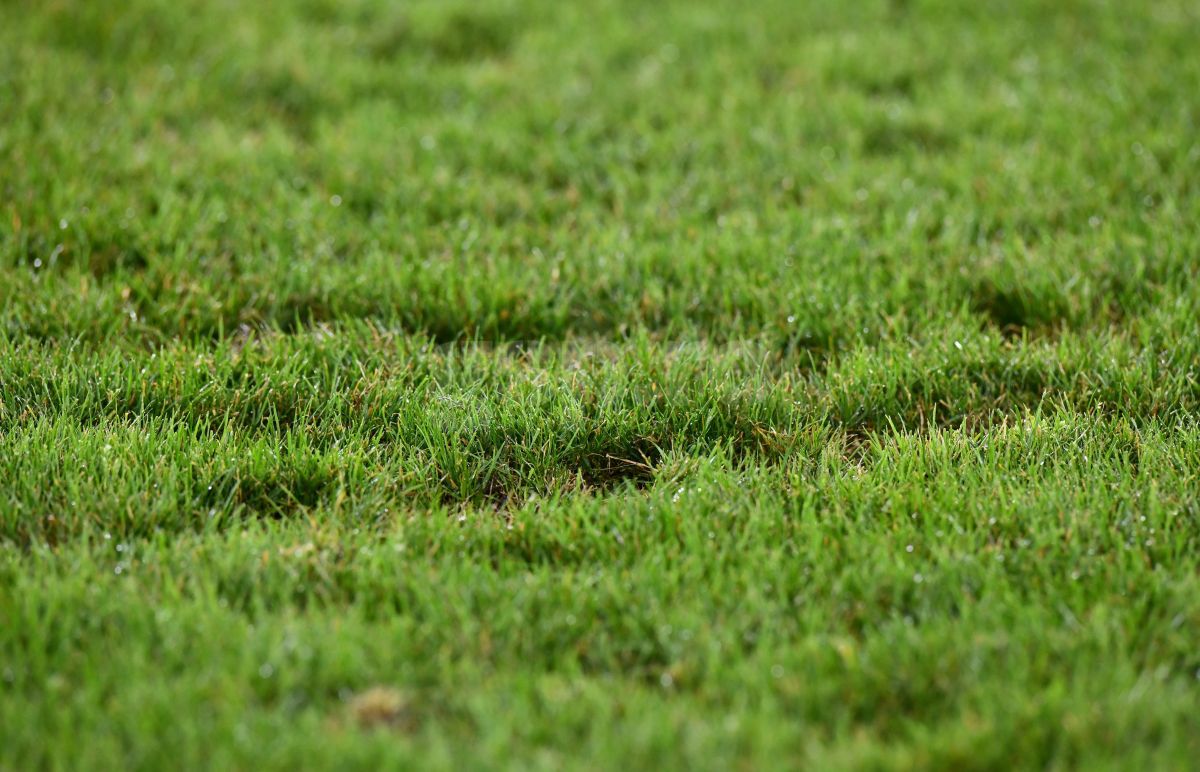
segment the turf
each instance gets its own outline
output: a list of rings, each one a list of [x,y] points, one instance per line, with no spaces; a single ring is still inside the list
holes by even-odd
[[[75,1],[0,0],[0,768],[948,768],[1187,768],[1200,752],[1200,62],[1200,10],[1187,0],[958,3],[947,0],[694,2]]]

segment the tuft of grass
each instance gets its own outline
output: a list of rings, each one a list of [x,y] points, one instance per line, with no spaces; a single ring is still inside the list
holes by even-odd
[[[390,728],[394,729],[411,728],[412,724],[411,712],[403,694],[394,688],[379,686],[373,686],[353,696],[348,704],[348,714],[358,726],[364,729]]]

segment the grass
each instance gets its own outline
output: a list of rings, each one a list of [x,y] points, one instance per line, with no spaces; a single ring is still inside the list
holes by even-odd
[[[1188,768],[1200,754],[1200,294],[1196,280],[1200,243],[1200,13],[1184,0],[956,3],[947,0],[595,3],[289,0],[285,3],[0,1],[0,768],[761,768]]]

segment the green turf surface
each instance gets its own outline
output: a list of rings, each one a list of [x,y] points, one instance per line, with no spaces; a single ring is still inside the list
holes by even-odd
[[[1192,1],[517,2],[0,0],[0,768],[772,768],[1185,768],[1200,757],[1200,11]]]

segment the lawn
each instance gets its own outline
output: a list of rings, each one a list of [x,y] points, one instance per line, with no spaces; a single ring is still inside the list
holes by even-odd
[[[1200,6],[1189,0],[591,1],[179,0],[0,0],[0,769],[343,769],[1188,768],[1200,754]]]

